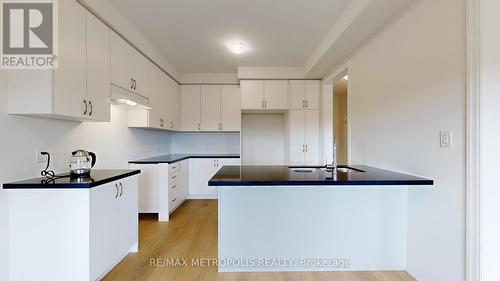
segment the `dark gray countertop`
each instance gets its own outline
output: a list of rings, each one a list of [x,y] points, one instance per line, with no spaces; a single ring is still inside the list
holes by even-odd
[[[275,186],[308,185],[314,186],[323,185],[433,185],[433,180],[427,179],[405,174],[362,165],[354,165],[348,166],[355,169],[348,172],[337,172],[336,174],[318,169],[314,169],[309,172],[301,172],[292,170],[289,166],[275,166],[257,165],[255,166],[225,166],[217,172],[209,182],[209,186]]]
[[[174,163],[191,158],[240,158],[240,154],[168,154],[166,155],[152,157],[138,160],[130,161],[129,160],[129,164],[154,164],[165,163],[170,164]]]

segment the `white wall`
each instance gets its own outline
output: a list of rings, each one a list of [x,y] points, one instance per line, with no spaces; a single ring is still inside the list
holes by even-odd
[[[274,164],[286,164],[286,145],[285,118],[284,114],[242,114],[242,121],[241,148],[241,160],[242,164],[254,165],[259,164],[269,165]]]
[[[84,123],[7,115],[6,103],[4,102],[7,96],[6,90],[7,79],[4,71],[0,71],[0,132],[0,185],[5,182],[37,177],[44,165],[35,163],[35,152],[37,147],[47,149],[54,157],[51,168],[58,172],[68,171],[68,163],[71,150],[82,148],[94,151],[97,155],[97,161],[96,168],[127,168],[129,159],[141,158],[170,152],[170,134],[165,132],[127,128],[126,117],[127,111],[112,106],[112,123]],[[6,207],[3,191],[0,195],[0,280],[7,280],[6,274],[8,265],[6,251],[8,240],[6,236],[7,222]]]
[[[376,36],[350,59],[350,98],[352,153],[352,164],[360,163],[422,176],[435,180],[434,189],[412,188],[408,195],[408,271],[419,281],[465,281],[465,139],[465,0],[420,0]],[[439,130],[453,130],[453,148],[439,148]]]
[[[500,280],[500,268],[498,264],[500,260],[500,226],[499,222],[500,206],[499,170],[500,148],[500,131],[499,127],[500,115],[500,39],[498,32],[500,21],[498,14],[500,10],[500,2],[496,0],[480,0],[480,6],[480,58],[480,109],[481,113],[480,140],[481,150],[480,154],[481,210],[481,237],[482,281],[495,281]]]
[[[183,154],[187,153],[192,154],[240,154],[240,133],[201,133],[197,132],[191,133],[176,133],[172,133],[171,140],[172,138],[171,153],[179,154]]]

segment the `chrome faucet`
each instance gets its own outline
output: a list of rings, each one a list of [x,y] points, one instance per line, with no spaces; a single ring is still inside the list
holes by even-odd
[[[336,150],[337,148],[336,142],[336,138],[337,137],[333,136],[333,143],[332,152],[333,156],[332,159],[332,163],[331,164],[327,164],[326,167],[328,170],[332,170],[332,172],[335,172],[337,168]]]

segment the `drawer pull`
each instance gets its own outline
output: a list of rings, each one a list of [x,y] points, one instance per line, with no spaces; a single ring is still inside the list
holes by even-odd
[[[172,189],[175,189],[176,187],[176,185],[171,186]]]
[[[171,201],[174,202],[178,199],[176,198],[175,198]]]

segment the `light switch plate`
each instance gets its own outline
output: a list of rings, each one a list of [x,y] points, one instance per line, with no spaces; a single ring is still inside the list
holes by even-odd
[[[451,148],[452,146],[453,139],[452,135],[452,131],[440,131],[440,147],[445,148]]]

